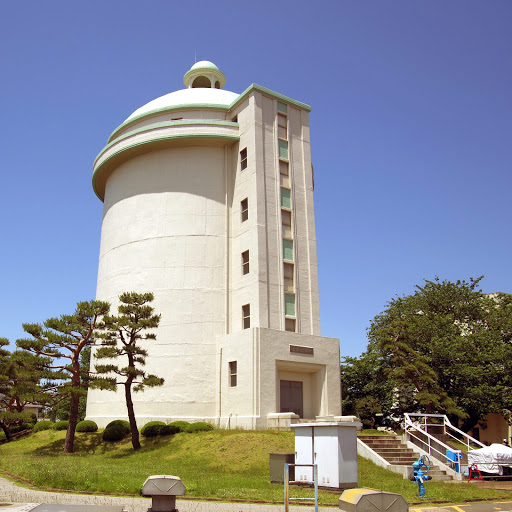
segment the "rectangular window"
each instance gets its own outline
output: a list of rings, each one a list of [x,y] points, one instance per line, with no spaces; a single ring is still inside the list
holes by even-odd
[[[237,361],[232,361],[230,362],[229,363],[229,377],[230,387],[236,387],[237,385]]]
[[[278,113],[279,112],[286,114],[287,114],[287,105],[283,103],[279,102],[277,104]]]
[[[287,140],[287,116],[280,113],[278,115],[278,138],[284,139]]]
[[[295,295],[293,294],[285,294],[285,315],[295,317]]]
[[[238,116],[234,116],[231,121],[235,123],[238,123]]]
[[[285,292],[294,292],[294,265],[292,264],[284,263],[284,268],[283,266],[284,274],[284,288]]]
[[[278,140],[279,150],[279,158],[281,158],[285,160],[289,160],[288,151],[288,142],[285,140],[280,139]]]
[[[241,201],[241,222],[246,222],[244,221],[248,220],[248,198],[246,198]]]
[[[289,167],[289,163],[284,161],[279,161],[279,168],[280,172],[281,186],[285,187],[290,188]]]
[[[242,274],[244,275],[249,273],[249,250],[242,252],[241,256],[242,258]]]
[[[292,227],[291,212],[285,210],[281,210],[282,222],[282,234],[283,238],[289,238],[289,239],[293,238]]]
[[[242,306],[243,329],[247,329],[250,328],[250,304],[247,304]]]
[[[294,260],[293,244],[293,240],[291,240],[283,239],[283,252],[284,260],[285,260],[293,262]]]
[[[291,190],[288,188],[281,187],[281,205],[283,208],[287,208],[291,209]]]
[[[247,154],[247,148],[245,148],[240,151],[241,170],[243,170],[247,168],[247,159],[248,161]]]
[[[296,321],[295,319],[287,318],[285,320],[285,329],[286,331],[295,332],[296,330]]]

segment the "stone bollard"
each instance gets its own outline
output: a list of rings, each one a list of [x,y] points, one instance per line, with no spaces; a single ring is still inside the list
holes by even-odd
[[[176,511],[176,496],[185,495],[186,489],[180,477],[168,475],[154,475],[147,478],[142,488],[142,496],[152,497],[152,505],[147,512],[171,512]]]

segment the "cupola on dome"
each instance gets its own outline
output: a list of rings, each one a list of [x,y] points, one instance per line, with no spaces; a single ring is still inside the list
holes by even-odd
[[[184,77],[184,83],[187,88],[213,88],[220,89],[224,86],[226,79],[224,75],[215,64],[209,61],[199,61],[193,65]]]

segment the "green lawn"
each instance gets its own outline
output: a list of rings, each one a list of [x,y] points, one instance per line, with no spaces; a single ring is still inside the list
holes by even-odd
[[[39,488],[79,491],[105,492],[115,494],[137,494],[146,477],[153,474],[177,475],[184,481],[189,497],[205,498],[281,501],[283,497],[283,487],[269,483],[269,452],[294,452],[293,432],[281,432],[261,431],[257,432],[217,430],[193,434],[180,434],[170,437],[142,440],[142,449],[135,453],[128,438],[120,443],[103,443],[100,433],[77,434],[74,454],[62,454],[65,432],[47,431],[37,433],[13,442],[0,445],[0,471],[26,479]],[[410,502],[417,501],[417,487],[410,482],[367,461],[359,458],[359,485],[400,493]],[[505,492],[477,488],[466,483],[452,484],[433,481],[426,484],[428,500],[445,500],[457,503],[469,498],[493,499],[508,496]],[[320,491],[320,503],[337,503],[339,494]],[[311,491],[294,488],[292,496],[311,496]]]

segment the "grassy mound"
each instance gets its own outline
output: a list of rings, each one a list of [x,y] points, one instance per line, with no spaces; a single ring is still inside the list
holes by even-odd
[[[14,442],[0,445],[0,470],[28,479],[40,488],[54,488],[63,490],[137,494],[146,477],[153,474],[172,474],[180,476],[184,482],[189,497],[206,498],[277,501],[283,501],[283,486],[269,484],[269,453],[281,452],[290,453],[294,452],[294,437],[292,432],[274,432],[268,431],[252,432],[217,430],[197,433],[193,435],[182,433],[169,437],[143,438],[141,451],[133,451],[129,437],[117,443],[103,442],[101,433],[76,433],[75,454],[62,455],[65,432],[52,430],[42,431]],[[367,461],[359,458],[359,485],[400,493],[410,502],[417,502],[417,487],[410,482]],[[430,500],[446,500],[455,503],[474,497],[490,499],[503,497],[505,492],[479,488],[465,483],[455,484],[431,481],[426,483],[427,504]],[[320,491],[320,503],[337,503],[340,494]],[[293,489],[291,495],[295,497],[311,497],[311,490]]]

